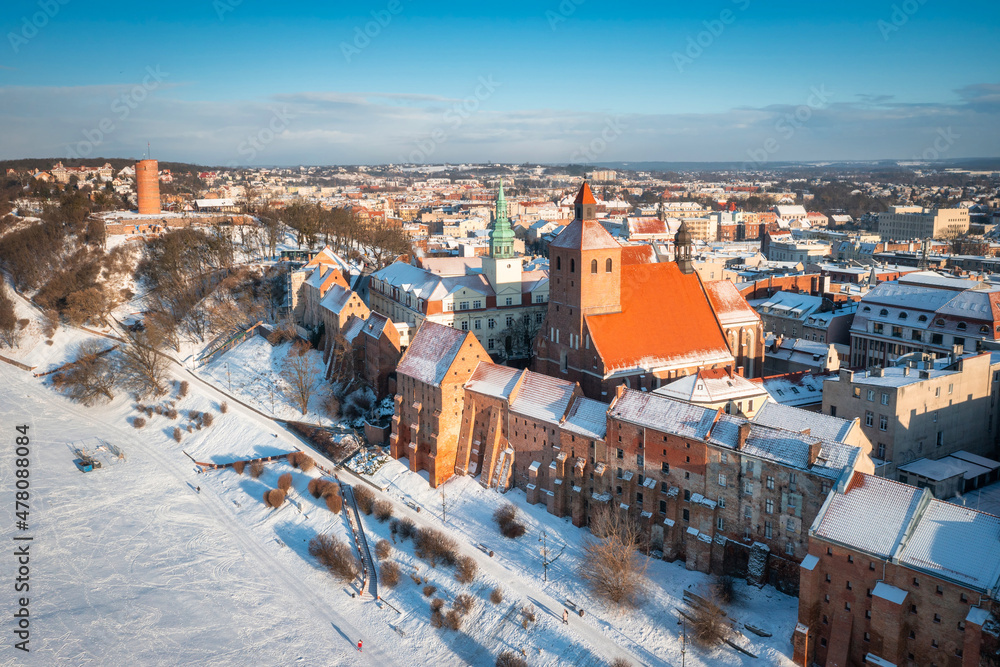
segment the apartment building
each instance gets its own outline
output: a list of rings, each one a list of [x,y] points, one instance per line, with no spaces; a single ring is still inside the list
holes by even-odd
[[[888,212],[880,213],[878,217],[878,232],[882,238],[900,241],[929,238],[954,238],[968,231],[970,222],[968,208],[936,209],[917,206],[891,206]]]

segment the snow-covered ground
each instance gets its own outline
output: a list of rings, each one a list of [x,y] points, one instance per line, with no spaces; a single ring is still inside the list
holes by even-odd
[[[293,345],[289,341],[273,348],[262,336],[252,336],[242,343],[196,371],[199,376],[256,408],[277,418],[327,424],[331,423],[322,407],[322,403],[328,394],[328,383],[322,382],[310,399],[308,413],[304,416],[290,398],[288,383],[281,377],[282,367]],[[325,369],[320,351],[310,350],[306,353],[319,380],[324,377]]]
[[[178,379],[190,379],[190,394],[180,400],[174,391],[160,402],[175,401],[179,419],[154,414],[140,431],[130,425],[137,413],[127,396],[90,409],[72,403],[28,373],[0,363],[0,439],[13,443],[15,423],[28,423],[33,444],[31,486],[31,654],[12,658],[19,664],[398,665],[491,665],[500,650],[523,650],[530,665],[603,665],[624,656],[634,664],[679,665],[681,647],[676,614],[684,588],[704,592],[711,580],[678,564],[650,560],[648,593],[640,609],[619,614],[591,597],[577,580],[581,544],[588,533],[527,503],[521,491],[501,495],[468,478],[456,478],[437,490],[429,489],[425,474],[410,473],[403,462],[389,461],[376,473],[398,515],[447,531],[481,567],[472,585],[458,584],[451,567],[432,568],[414,556],[412,541],[397,540],[390,557],[402,566],[401,582],[395,589],[379,587],[386,604],[349,596],[355,588],[335,582],[307,553],[308,540],[318,532],[348,536],[345,514],[334,515],[304,491],[310,476],[281,462],[270,464],[258,481],[229,469],[199,473],[193,461],[224,462],[297,450],[302,442],[269,420],[231,401],[226,415],[218,409],[225,396],[176,370]],[[688,645],[688,665],[789,665],[797,600],[768,588],[747,588],[748,602],[728,610],[731,616],[774,633],[769,640],[751,634],[733,639],[761,657],[755,661],[727,647],[708,651]],[[477,600],[460,631],[432,628],[423,578],[449,606],[457,594],[468,591]],[[92,437],[102,438],[126,451],[126,462],[84,474],[75,468],[70,444]],[[494,509],[508,499],[518,505],[529,532],[515,541],[502,538],[491,519]],[[250,388],[255,367],[273,370],[273,362],[256,359],[250,340],[228,355],[235,393],[238,367]],[[292,500],[276,511],[265,508],[260,497],[285,471],[293,474]],[[57,351],[69,356],[84,334],[62,328],[45,363],[57,365]],[[213,412],[213,426],[183,431],[180,444],[172,438],[174,425],[187,426],[190,410]],[[12,497],[15,479],[13,455],[0,458],[0,490]],[[539,536],[545,531],[550,555],[567,546],[543,582]],[[388,525],[363,515],[370,543],[391,538]],[[567,598],[587,610],[563,626],[560,617]],[[519,609],[533,604],[538,621],[522,628]],[[488,595],[497,585],[504,590],[504,602],[493,606]],[[214,366],[214,385],[226,387],[225,370]],[[2,520],[13,526],[14,503],[6,502]],[[480,542],[495,552],[492,558],[474,546]],[[364,639],[364,655],[354,649],[358,638]],[[271,360],[272,347],[260,339]],[[270,406],[258,391],[261,408]],[[246,354],[237,365],[231,355]]]

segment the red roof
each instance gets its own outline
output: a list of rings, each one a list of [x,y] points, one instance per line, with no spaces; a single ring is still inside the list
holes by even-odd
[[[704,365],[735,363],[696,273],[683,274],[674,262],[667,263],[622,265],[621,312],[587,316],[586,321],[594,344],[604,363],[606,373],[644,367]]]
[[[596,200],[593,195],[588,183],[585,181],[582,185],[575,200],[575,204],[596,204]]]
[[[652,246],[647,244],[641,245],[631,245],[623,246],[622,253],[622,264],[632,264],[655,263],[657,260]]]
[[[733,283],[727,280],[705,282],[704,287],[720,322],[725,325],[749,320],[760,321],[760,315],[750,307],[746,300]]]

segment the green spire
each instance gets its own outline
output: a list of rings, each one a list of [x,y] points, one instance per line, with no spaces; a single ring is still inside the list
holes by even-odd
[[[515,256],[513,247],[514,235],[507,216],[507,205],[504,194],[503,185],[501,177],[495,208],[495,219],[489,235],[490,241],[490,256],[496,258],[509,258]]]

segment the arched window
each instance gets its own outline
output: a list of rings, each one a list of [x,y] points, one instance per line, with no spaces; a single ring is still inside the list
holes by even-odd
[[[595,275],[598,271],[598,263],[596,259],[593,259],[591,263],[591,273]]]
[[[918,318],[918,322],[926,322],[928,318],[926,317],[928,316],[921,314]]]
[[[575,259],[571,258],[570,261],[570,273],[574,273],[575,271]]]
[[[561,257],[557,255],[556,260],[556,268],[557,270],[561,270]]]
[[[606,271],[607,273],[611,273],[613,264],[611,258],[606,259]]]
[[[882,310],[881,308],[879,315],[885,317],[883,316],[887,316],[889,314],[887,309],[883,308]]]
[[[871,308],[869,306],[865,306],[863,309],[864,314],[865,313],[867,313],[871,312]]]
[[[900,312],[898,319],[903,320],[907,319],[908,316],[906,312],[904,311],[905,312]]]
[[[980,333],[983,334],[988,334],[990,333],[990,329],[988,325],[982,325],[980,328]]]
[[[956,328],[960,331],[964,331],[968,328],[966,322],[959,322]]]
[[[941,318],[938,319],[933,323],[937,326],[943,326],[945,325],[945,321]]]

